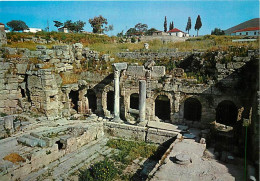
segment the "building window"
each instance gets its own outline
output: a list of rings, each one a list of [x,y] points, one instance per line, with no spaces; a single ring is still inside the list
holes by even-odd
[[[256,35],[256,32],[254,32],[254,35]]]
[[[242,35],[242,33],[239,34]]]
[[[248,35],[248,32],[246,32],[246,35]]]

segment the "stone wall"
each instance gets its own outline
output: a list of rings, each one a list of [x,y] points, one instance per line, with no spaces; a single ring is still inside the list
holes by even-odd
[[[1,29],[0,32],[0,46],[7,44],[7,39],[5,31]]]
[[[163,57],[172,58],[186,57],[192,54],[191,52],[178,52],[172,51],[174,52],[163,52],[159,53],[151,52],[121,52],[116,55],[121,58],[132,59],[152,59],[152,60],[156,59],[165,58]]]
[[[113,112],[108,111],[107,92],[114,91],[113,74],[102,75],[98,73],[86,72],[81,73],[78,81],[73,84],[62,85],[60,73],[73,74],[73,68],[82,66],[80,60],[100,59],[104,58],[109,61],[109,56],[99,56],[98,52],[92,51],[78,43],[71,46],[65,45],[54,46],[53,49],[47,49],[43,46],[37,46],[37,51],[30,51],[26,49],[2,48],[1,51],[5,58],[1,58],[0,74],[2,83],[0,87],[1,95],[1,99],[0,112],[4,112],[9,114],[30,111],[40,113],[52,118],[63,116],[69,116],[76,113],[87,114],[92,112],[100,115],[109,117],[113,116]],[[216,62],[215,71],[217,75],[217,80],[212,80],[205,84],[198,84],[196,79],[188,79],[184,77],[184,70],[180,68],[174,69],[171,75],[166,74],[164,66],[154,66],[153,61],[144,66],[128,65],[126,70],[122,70],[120,74],[120,106],[121,118],[126,121],[131,121],[135,120],[130,108],[130,96],[134,93],[139,93],[139,80],[146,80],[146,90],[147,94],[146,105],[146,120],[151,121],[161,120],[155,115],[156,109],[156,100],[158,96],[166,96],[170,104],[169,122],[176,123],[185,122],[196,127],[202,127],[215,121],[216,109],[219,103],[225,100],[231,101],[239,108],[245,104],[241,99],[243,96],[238,89],[233,88],[239,84],[240,76],[239,71],[256,57],[257,52],[250,51],[247,57],[234,57],[232,62],[224,63]],[[197,99],[202,106],[200,123],[184,119],[184,108],[185,100],[192,97]],[[195,52],[196,56],[189,56],[193,53],[186,53],[174,52],[171,54],[165,54],[162,56],[185,56],[194,57],[194,61],[198,61],[203,54]],[[88,99],[86,95],[91,89],[94,93],[96,98],[96,107],[94,111],[90,108],[92,103]],[[71,104],[72,100],[70,94],[71,91],[76,91],[78,95],[76,102],[77,106],[73,111]],[[157,53],[133,53],[127,52],[128,55],[152,57],[160,55]],[[39,63],[30,63],[31,58],[39,59]],[[46,67],[50,62],[54,66]]]
[[[177,132],[170,131],[159,129],[151,128],[136,126],[132,125],[122,124],[110,122],[105,122],[104,125],[105,133],[109,136],[121,137],[125,139],[136,140],[161,144],[173,138],[178,138],[176,137],[180,134]]]

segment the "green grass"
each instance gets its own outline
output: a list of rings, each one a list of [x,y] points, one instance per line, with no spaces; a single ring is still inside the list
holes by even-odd
[[[86,170],[79,170],[79,181],[92,181],[96,180],[98,181],[123,180],[131,180],[133,175],[130,173],[124,173],[125,168],[132,163],[132,161],[138,158],[148,158],[156,154],[158,147],[157,145],[147,143],[139,141],[128,141],[120,139],[110,139],[105,145],[116,150],[120,150],[117,152],[111,152],[112,154],[110,158],[107,158],[92,165]]]
[[[148,144],[144,142],[132,141],[128,141],[120,139],[112,139],[107,142],[107,146],[112,148],[120,150],[120,152],[112,157],[114,160],[120,162],[124,164],[128,164],[132,162],[134,160],[140,157],[145,158],[147,158],[153,155],[156,151],[158,147],[155,145]]]

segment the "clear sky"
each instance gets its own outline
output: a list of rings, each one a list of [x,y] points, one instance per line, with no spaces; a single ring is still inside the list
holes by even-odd
[[[168,26],[170,21],[174,21],[174,26],[180,30],[185,31],[188,18],[190,15],[192,22],[191,34],[195,34],[194,26],[197,16],[201,15],[202,27],[199,34],[209,34],[216,27],[220,28],[224,30],[250,19],[259,17],[259,1],[252,0],[248,1],[228,0],[230,1],[196,1],[191,1],[26,1],[28,2],[20,1],[0,1],[0,22],[5,24],[12,20],[23,20],[29,27],[36,28],[40,28],[44,29],[47,25],[47,19],[49,22],[50,30],[57,30],[54,26],[53,20],[57,20],[63,22],[67,20],[77,21],[78,19],[86,22],[84,29],[86,31],[93,31],[89,23],[88,24],[88,19],[100,15],[108,19],[108,24],[113,24],[114,30],[109,34],[115,35],[123,30],[125,31],[138,23],[144,23],[148,25],[148,28],[155,28],[159,30],[163,30],[164,17],[167,16]]]

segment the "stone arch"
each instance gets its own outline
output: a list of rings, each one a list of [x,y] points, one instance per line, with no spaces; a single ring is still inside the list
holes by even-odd
[[[89,110],[90,108],[93,113],[97,110],[97,97],[95,91],[93,89],[89,89],[88,88],[87,93],[85,96],[87,97],[88,101]]]
[[[113,112],[114,112],[114,90],[113,86],[109,84],[110,85],[105,86],[103,90],[102,95],[101,103],[103,111],[105,116],[110,117]],[[112,94],[113,92],[113,96]],[[113,97],[111,97],[112,95]]]
[[[79,94],[78,90],[71,90],[69,93],[69,99],[72,101],[70,102],[71,104],[70,108],[74,109],[77,113],[78,112],[78,108]]]
[[[234,126],[237,120],[238,110],[237,106],[232,101],[228,100],[224,100],[219,103],[216,109],[216,122],[229,126]]]
[[[191,98],[187,98],[184,103],[184,119],[189,120],[195,121],[199,121],[201,120],[202,106],[200,101],[196,98],[190,97]]]
[[[138,93],[134,93],[130,95],[130,108],[133,109],[139,110],[139,94]]]
[[[161,91],[161,92],[153,94],[151,97],[152,103],[151,101],[152,111],[153,119],[154,119],[156,115],[155,112],[155,108],[156,106],[155,107],[156,98],[161,95],[162,96],[166,96],[170,101],[170,120],[173,121],[174,107],[174,99],[172,94],[168,92],[165,92]]]
[[[158,95],[155,100],[155,116],[156,116],[161,119],[164,120],[170,120],[171,118],[171,112],[170,99],[165,95]]]
[[[107,93],[106,100],[107,110],[111,112],[109,113],[113,113],[114,111],[114,91],[108,91]]]

